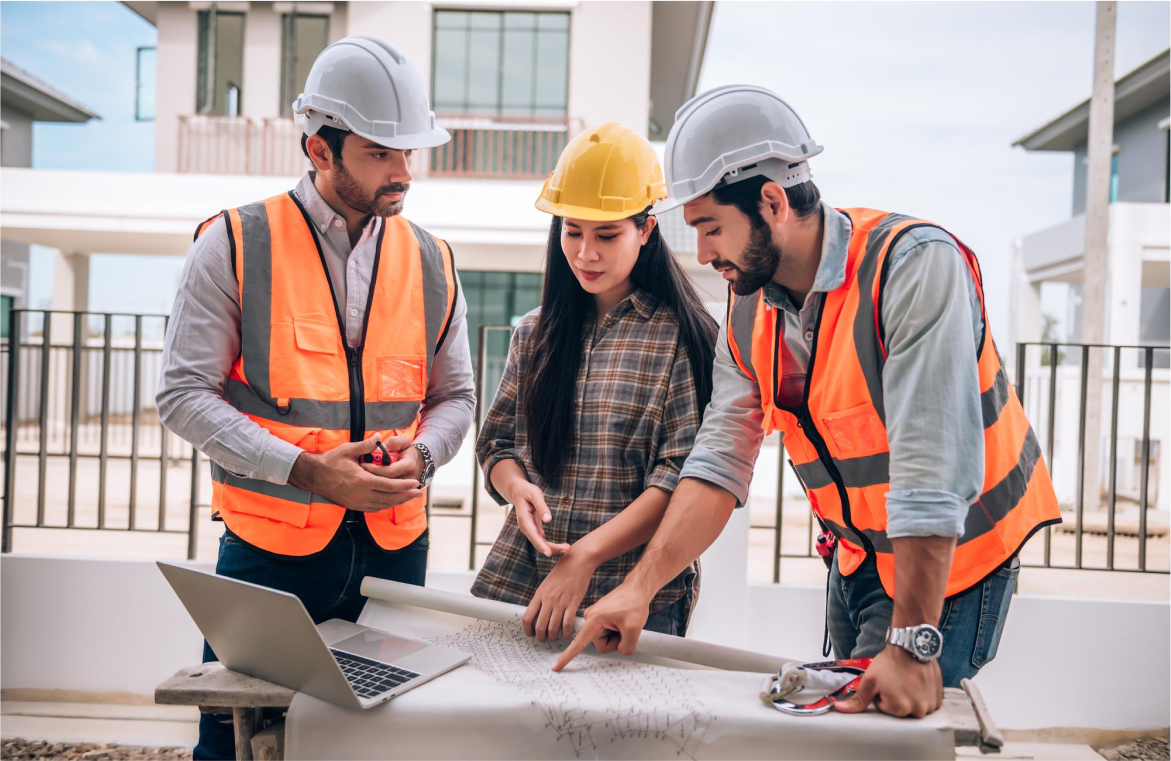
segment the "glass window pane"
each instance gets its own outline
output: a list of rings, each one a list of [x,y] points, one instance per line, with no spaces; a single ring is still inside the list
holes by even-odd
[[[561,13],[542,13],[538,15],[538,27],[543,30],[559,30],[568,31],[569,27],[569,14]]]
[[[244,15],[236,13],[217,13],[215,20],[215,85],[210,113],[217,115],[234,115],[231,108],[238,105],[243,83],[243,49]]]
[[[496,112],[499,104],[500,44],[501,40],[499,31],[472,30],[469,34],[468,54],[469,58],[469,66],[468,109],[474,111]]]
[[[463,11],[436,11],[436,29],[466,29],[468,25],[468,13]]]
[[[540,32],[537,36],[537,55],[536,74],[537,78],[536,97],[536,104],[543,109],[559,109],[556,113],[564,113],[567,105],[568,34],[563,32]]]
[[[478,30],[486,30],[499,31],[501,23],[501,14],[498,12],[472,12],[470,15],[470,28]]]
[[[531,31],[508,30],[503,33],[504,43],[503,47],[502,78],[503,91],[501,100],[503,113],[531,113],[533,106],[535,69],[534,65],[535,37]]]
[[[156,47],[139,47],[137,51],[136,74],[136,101],[135,118],[139,121],[153,121],[155,117],[155,104],[157,89]]]
[[[504,27],[507,29],[517,29],[532,30],[536,28],[536,22],[537,14],[533,13],[519,12],[506,12],[504,15]]]
[[[291,115],[293,102],[302,90],[310,69],[315,59],[328,44],[329,19],[325,16],[297,15],[286,14],[282,16],[282,57],[280,103],[282,113],[287,116]]]
[[[439,29],[435,35],[436,54],[434,70],[434,108],[438,111],[461,112],[466,110],[467,94],[468,32],[463,30]]]

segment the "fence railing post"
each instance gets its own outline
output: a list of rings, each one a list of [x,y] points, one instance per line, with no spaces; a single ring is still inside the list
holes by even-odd
[[[19,388],[18,379],[22,331],[21,320],[24,311],[15,309],[10,311],[9,342],[9,361],[6,405],[5,452],[4,456],[5,468],[4,501],[1,551],[5,553],[11,552],[12,521],[18,456],[16,451],[19,409],[17,397]]]
[[[187,560],[195,560],[196,554],[199,496],[200,456],[199,450],[192,447],[189,513],[189,525],[187,549]]]

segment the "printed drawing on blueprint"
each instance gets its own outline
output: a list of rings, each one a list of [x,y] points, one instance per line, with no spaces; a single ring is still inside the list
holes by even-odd
[[[652,739],[675,746],[677,757],[696,758],[705,733],[717,717],[694,690],[684,671],[647,664],[603,659],[582,654],[575,661],[574,678],[568,679],[549,670],[565,643],[541,643],[523,634],[519,626],[476,620],[453,634],[427,637],[430,642],[470,654],[471,666],[524,691],[545,714],[548,727],[557,733],[558,742],[567,738],[578,757],[594,755],[608,745],[627,739]]]

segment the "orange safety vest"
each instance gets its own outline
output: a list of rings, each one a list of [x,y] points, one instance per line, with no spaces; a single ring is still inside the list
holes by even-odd
[[[227,402],[276,437],[315,454],[380,433],[383,439],[400,434],[414,436],[433,358],[446,335],[457,290],[450,247],[399,215],[384,218],[379,234],[361,344],[349,348],[320,245],[306,211],[291,192],[219,214],[198,227],[196,238],[221,216],[226,223],[241,305],[241,349],[226,380],[224,394]],[[342,523],[347,509],[298,487],[239,477],[212,462],[213,506],[234,534],[258,548],[281,555],[304,556],[324,550]],[[363,513],[372,537],[382,549],[400,549],[418,538],[427,527],[426,495],[389,510]]]
[[[853,574],[869,554],[874,556],[884,589],[893,598],[895,594],[893,548],[887,532],[886,496],[889,490],[889,451],[882,379],[886,351],[880,310],[889,253],[904,231],[932,224],[902,215],[866,209],[842,209],[852,222],[845,282],[822,299],[806,379],[803,405],[798,408],[782,408],[775,378],[784,377],[785,368],[779,368],[783,320],[762,294],[730,297],[727,330],[731,352],[740,368],[760,385],[765,433],[778,429],[816,515],[838,538],[837,558],[841,575]],[[958,540],[945,594],[952,596],[979,583],[1019,550],[1031,535],[1044,526],[1060,522],[1058,502],[1035,435],[1002,366],[988,327],[980,270],[973,252],[956,238],[977,288],[985,327],[977,357],[985,440],[985,475],[980,497],[969,506],[963,534]]]

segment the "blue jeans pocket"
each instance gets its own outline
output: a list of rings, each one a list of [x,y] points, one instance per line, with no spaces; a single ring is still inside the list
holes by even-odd
[[[1009,567],[1000,569],[986,581],[981,592],[981,603],[980,618],[971,660],[973,666],[978,669],[995,659],[1020,569],[1019,558],[1014,557]]]

